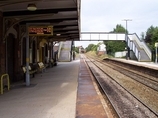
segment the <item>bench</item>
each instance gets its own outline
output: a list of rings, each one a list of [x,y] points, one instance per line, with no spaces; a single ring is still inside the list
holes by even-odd
[[[57,62],[53,59],[50,59],[50,63],[51,67],[53,66],[57,66]]]
[[[44,65],[43,62],[38,62],[39,69],[43,74],[43,71],[45,71],[47,66]]]
[[[29,66],[29,74],[33,76],[31,77],[35,77],[35,74],[37,71],[35,68],[34,71],[30,65]],[[26,66],[22,66],[22,71],[23,69],[24,74],[26,74]]]

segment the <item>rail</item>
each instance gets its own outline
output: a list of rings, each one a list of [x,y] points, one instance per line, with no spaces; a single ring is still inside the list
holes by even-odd
[[[58,60],[60,57],[60,55],[63,44],[63,42],[60,42],[58,52]]]
[[[7,77],[7,82],[8,86],[7,86],[9,91],[10,87],[10,83],[9,76],[8,74],[3,74],[1,77],[1,94],[3,94],[3,81],[4,77]]]
[[[148,56],[151,61],[151,51],[143,40],[140,40],[138,36],[136,36],[138,35],[134,33],[133,35],[133,39],[136,41],[140,48],[144,49],[144,50]]]

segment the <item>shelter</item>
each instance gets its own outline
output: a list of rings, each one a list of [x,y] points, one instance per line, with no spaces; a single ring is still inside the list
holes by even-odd
[[[38,62],[42,62],[45,63],[45,56],[52,60],[53,56],[53,47],[57,42],[64,41],[71,41],[80,40],[80,0],[23,0],[0,0],[0,25],[1,29],[0,30],[0,75],[5,74],[3,73],[8,73],[12,82],[17,81],[23,78],[23,73],[21,69],[21,65],[34,64]]]

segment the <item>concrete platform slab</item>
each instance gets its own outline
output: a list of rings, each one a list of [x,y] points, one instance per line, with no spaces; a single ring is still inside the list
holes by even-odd
[[[78,60],[74,60],[76,61],[68,62],[59,62],[57,66],[52,68],[48,68],[44,73],[35,75],[35,78],[31,78],[31,85],[33,85],[29,87],[25,87],[23,83],[14,84],[9,92],[4,92],[4,94],[0,96],[0,118],[75,118],[76,108],[76,104],[77,84],[79,67],[80,61]]]

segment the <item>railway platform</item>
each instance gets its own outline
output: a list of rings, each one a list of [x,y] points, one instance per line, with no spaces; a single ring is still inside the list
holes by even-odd
[[[31,85],[28,87],[25,86],[25,83],[21,82],[16,83],[11,85],[11,90],[9,91],[6,90],[3,95],[0,95],[0,118],[75,118],[76,108],[76,99],[78,82],[78,76],[80,60],[75,60],[71,62],[58,62],[58,66],[51,68],[46,69],[46,72],[36,74],[35,78],[31,78]]]
[[[90,75],[88,69],[82,59],[78,59],[71,62],[58,62],[58,66],[51,68],[49,68],[43,73],[36,74],[35,78],[31,78],[31,85],[28,87],[25,86],[25,83],[21,82],[15,83],[11,85],[11,91],[5,91],[3,95],[0,95],[0,118],[106,118],[106,114],[105,114],[103,106],[102,106],[91,79],[90,80]]]
[[[158,70],[158,63],[150,62],[141,62],[133,60],[129,60],[118,58],[114,58],[111,60],[116,60],[122,62],[131,64],[144,67],[150,68]]]
[[[3,95],[0,95],[0,118],[108,118],[107,114],[109,113],[105,110],[95,89],[90,71],[81,57],[71,62],[58,62],[58,66],[51,68],[49,68],[43,73],[36,74],[35,78],[31,78],[31,85],[28,87],[25,86],[25,83],[21,82],[11,84],[11,91],[5,91]],[[157,65],[150,63],[146,63],[138,62],[130,60],[125,60],[121,59],[118,61],[123,61],[127,63],[142,64],[148,66],[157,68]]]

